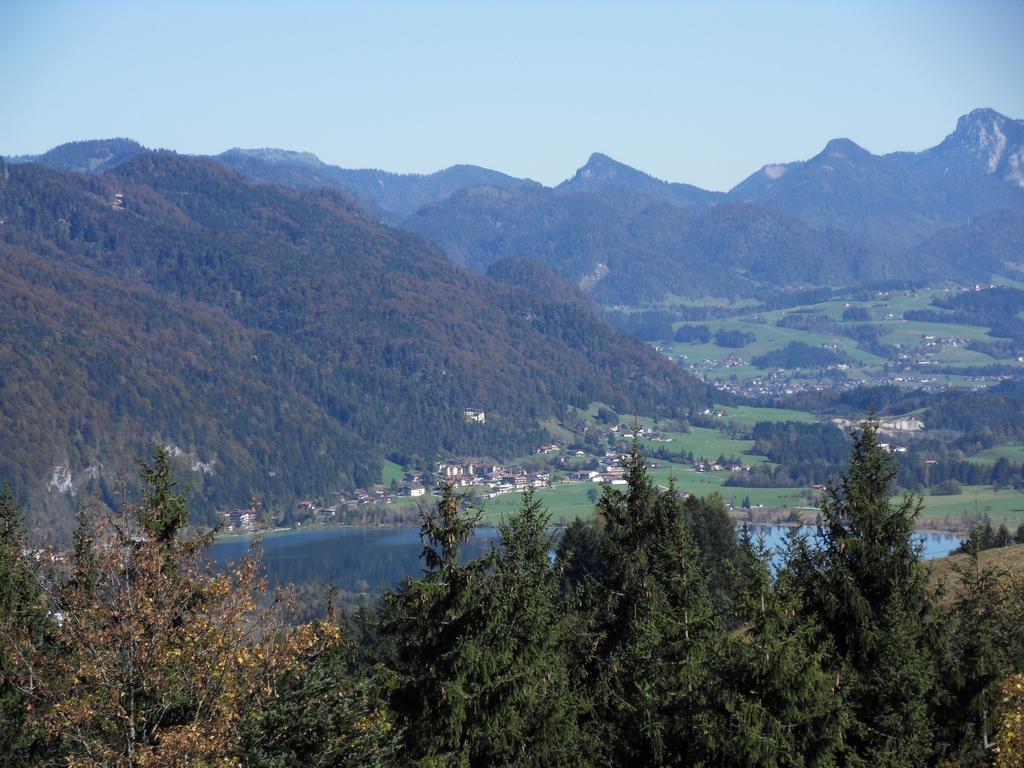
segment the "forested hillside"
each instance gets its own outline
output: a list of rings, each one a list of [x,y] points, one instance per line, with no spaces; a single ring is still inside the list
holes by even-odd
[[[719,204],[701,213],[618,188],[580,191],[569,189],[505,189],[483,188],[462,191],[420,210],[404,224],[441,245],[454,261],[482,271],[495,261],[512,256],[537,259],[592,290],[596,298],[609,303],[636,303],[663,298],[668,293],[695,296],[758,296],[771,286],[820,284],[839,285],[886,277],[905,277],[909,274],[885,265],[870,244],[842,232],[817,232],[790,215],[744,204]]]
[[[59,171],[71,171],[90,174],[100,174],[139,154],[150,151],[134,140],[123,138],[113,139],[76,141],[60,145],[38,156],[23,156],[9,158],[12,163],[22,163],[33,162],[45,165]]]
[[[414,235],[380,225],[337,191],[305,193],[250,182],[213,161],[153,152],[140,155],[101,176],[65,175],[31,163],[4,167],[0,186],[0,288],[4,305],[0,385],[1,475],[10,479],[32,511],[49,510],[37,529],[57,536],[77,498],[96,489],[109,501],[132,458],[158,439],[176,447],[197,489],[199,509],[241,504],[254,495],[268,503],[372,482],[386,454],[402,461],[451,451],[505,457],[533,448],[540,436],[537,419],[561,414],[566,405],[604,401],[626,412],[681,414],[708,403],[707,388],[628,336],[612,329],[594,307],[497,282],[452,265],[439,250]],[[468,407],[487,411],[486,424],[469,424],[462,413]]]

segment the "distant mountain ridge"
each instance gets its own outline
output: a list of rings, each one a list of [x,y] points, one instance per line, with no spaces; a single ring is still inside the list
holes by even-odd
[[[977,109],[959,119],[955,130],[938,145],[924,151],[874,155],[848,139],[830,140],[821,153],[805,161],[767,165],[729,191],[728,198],[783,208],[814,226],[842,229],[869,238],[891,254],[912,246],[944,229],[965,224],[972,218],[1001,208],[1024,210],[1024,121],[1010,119],[990,109]]]
[[[528,258],[543,262],[578,283],[589,285],[594,296],[604,303],[640,303],[661,298],[667,293],[734,297],[756,294],[766,284],[846,284],[877,275],[882,266],[875,250],[865,241],[841,232],[818,232],[790,215],[747,204],[723,203],[699,212],[620,191],[582,192],[558,188],[551,190],[465,190],[420,210],[404,225],[441,245],[454,261],[484,272],[495,262],[512,257]]]
[[[324,163],[311,153],[269,149],[255,150],[231,149],[215,158],[251,179],[282,184],[300,189],[329,187],[341,189],[372,207],[403,220],[422,206],[447,197],[461,189],[484,186],[500,187],[541,186],[535,181],[515,178],[499,172],[471,165],[458,165],[429,174],[401,174],[372,169],[346,169]]]
[[[482,271],[503,258],[525,258],[541,261],[608,302],[643,303],[673,293],[694,297],[752,295],[766,288],[911,279],[975,280],[996,274],[1017,275],[1024,262],[1014,227],[1004,233],[991,222],[1015,220],[993,216],[998,212],[1024,213],[1024,121],[979,108],[958,119],[955,129],[939,145],[922,151],[875,155],[847,138],[830,139],[821,152],[807,160],[766,165],[725,194],[661,180],[597,152],[569,178],[552,188],[480,167],[463,165],[424,175],[345,169],[323,163],[313,153],[274,149],[231,149],[214,158],[250,179],[305,190],[332,188],[349,194],[378,219],[413,229],[443,247],[454,262]],[[146,149],[132,141],[112,140],[64,145],[36,158],[14,158],[12,162],[36,161],[63,170],[103,173]]]
[[[101,174],[140,154],[150,151],[136,141],[124,138],[78,141],[60,145],[40,155],[7,157],[7,161],[13,164],[35,162],[62,172],[75,172],[91,174]]]

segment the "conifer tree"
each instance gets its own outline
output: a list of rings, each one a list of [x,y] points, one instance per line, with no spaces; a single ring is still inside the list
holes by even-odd
[[[562,532],[558,541],[556,553],[560,576],[560,598],[569,603],[576,599],[578,591],[588,579],[599,577],[602,570],[600,553],[601,535],[595,520],[585,521],[578,517]]]
[[[170,451],[165,445],[157,445],[154,450],[152,467],[143,461],[139,462],[141,478],[143,482],[143,503],[139,510],[139,520],[145,532],[166,548],[172,547],[179,532],[187,524],[187,505],[184,494],[176,491],[177,481],[170,463]]]
[[[968,561],[964,567],[955,566],[960,583],[948,617],[948,645],[944,659],[942,681],[944,694],[938,719],[940,726],[939,739],[951,755],[964,765],[980,764],[984,761],[993,742],[998,725],[1000,689],[1004,679],[1023,659],[1015,658],[1022,616],[1015,615],[1012,605],[1012,593],[1006,589],[1007,572],[995,567],[981,565],[980,533],[976,528],[968,541]]]
[[[555,601],[558,583],[548,555],[552,545],[546,530],[550,516],[529,488],[524,494],[520,508],[500,525],[501,546],[487,591],[490,619],[484,643],[487,655],[492,661],[490,678],[481,690],[479,733],[480,754],[473,754],[473,765],[560,766],[580,766],[576,727],[576,707],[569,683],[565,641],[566,621]]]
[[[275,695],[260,708],[249,712],[242,718],[240,744],[237,754],[247,768],[290,768],[294,766],[359,766],[363,768],[389,768],[404,765],[398,760],[399,738],[382,696],[380,684],[372,670],[361,669],[354,663],[352,649],[348,641],[339,637],[336,642],[328,642],[324,651],[305,658],[274,682]]]
[[[705,497],[688,496],[683,505],[686,521],[701,556],[701,562],[716,609],[724,615],[729,612],[730,594],[732,586],[731,569],[735,568],[740,558],[740,551],[738,546],[735,525],[720,494],[715,492]]]
[[[490,618],[484,598],[485,579],[494,559],[493,555],[465,564],[460,563],[461,546],[470,539],[480,518],[480,510],[465,510],[451,483],[444,485],[435,510],[423,513],[421,529],[422,555],[427,567],[422,579],[406,579],[396,592],[384,595],[381,631],[390,642],[388,662],[397,675],[390,700],[404,732],[405,755],[425,766],[468,766],[473,749],[471,730],[478,725],[479,687],[485,668],[492,664],[481,641]]]
[[[833,765],[842,751],[843,707],[833,676],[822,667],[829,648],[820,644],[812,622],[796,617],[796,602],[788,583],[792,575],[784,570],[773,578],[769,553],[762,540],[753,540],[745,526],[741,540],[741,567],[735,570],[738,581],[736,609],[745,622],[738,635],[730,636],[727,648],[726,716],[720,731],[715,762],[720,765],[762,767],[805,765],[812,766]]]
[[[684,518],[681,501],[672,485],[666,493],[659,493],[648,474],[634,438],[633,452],[626,463],[627,492],[606,491],[597,508],[604,521],[602,553],[605,571],[595,588],[594,651],[589,663],[594,707],[590,726],[600,734],[600,763],[618,765],[691,765],[705,760],[716,686],[717,654],[722,638],[721,625],[714,612],[698,552]]]
[[[921,499],[909,494],[896,504],[889,497],[897,469],[892,455],[878,443],[878,422],[869,418],[853,436],[853,447],[848,468],[838,483],[830,483],[821,505],[821,523],[814,546],[804,538],[794,541],[786,554],[801,617],[817,626],[818,639],[834,649],[827,665],[848,708],[849,722],[846,734],[849,764],[908,766],[925,765],[932,753],[935,732],[929,707],[935,693],[934,640],[939,628],[933,614],[934,601],[913,535],[913,526],[922,506]]]
[[[50,622],[42,598],[42,592],[38,584],[35,564],[25,556],[26,542],[18,507],[6,482],[0,488],[0,746],[0,766],[18,766],[30,764],[41,746],[40,732],[29,720],[29,712],[37,703],[46,632]]]

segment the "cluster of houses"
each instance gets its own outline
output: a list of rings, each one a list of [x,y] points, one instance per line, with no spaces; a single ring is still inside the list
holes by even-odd
[[[439,482],[447,482],[459,487],[484,486],[493,493],[520,492],[530,485],[538,486],[551,484],[551,473],[547,470],[537,470],[531,471],[521,466],[505,467],[501,465],[483,461],[462,463],[441,461],[435,465],[435,475]],[[558,446],[545,446],[556,450]]]
[[[750,472],[752,467],[737,461],[722,460],[721,456],[718,460],[710,460],[702,458],[694,463],[693,467],[694,471],[701,472]]]
[[[653,442],[672,442],[673,438],[662,433],[656,429],[642,426],[637,426],[635,429],[636,433],[639,438]],[[608,430],[609,434],[614,435],[630,438],[635,428],[624,425],[612,425]]]
[[[582,470],[571,472],[564,482],[575,483],[581,483],[585,482],[615,485],[626,485],[624,469],[619,462],[610,462],[606,465],[602,465],[598,470]]]
[[[440,461],[435,463],[433,472],[410,471],[405,474],[402,481],[390,486],[379,484],[354,490],[350,497],[341,501],[340,505],[350,509],[367,504],[390,504],[396,497],[417,498],[433,494],[441,483],[449,483],[459,488],[475,488],[490,495],[511,492],[522,492],[529,485],[537,486],[550,485],[551,473],[546,470],[529,471],[521,466],[507,467],[489,462],[477,461],[460,462],[452,461]]]
[[[653,428],[615,424],[603,428],[599,425],[581,421],[574,430],[578,435],[597,429],[611,437],[620,437],[614,447],[620,450],[608,450],[602,458],[576,447],[572,451],[554,441],[540,445],[535,450],[536,456],[552,457],[544,462],[529,462],[532,466],[507,466],[484,460],[444,460],[436,462],[430,470],[406,472],[401,480],[386,485],[378,483],[349,492],[337,492],[333,507],[313,500],[298,501],[295,511],[295,519],[331,519],[346,511],[354,512],[364,505],[388,505],[400,498],[416,498],[437,495],[439,486],[448,483],[479,496],[495,496],[506,493],[520,493],[528,487],[550,487],[555,479],[553,473],[557,469],[563,483],[588,483],[624,486],[626,482],[620,451],[628,449],[628,439],[634,430],[641,439],[656,442],[671,442],[673,438]],[[253,530],[259,526],[256,509],[246,508],[221,513],[227,530],[240,531]],[[484,423],[483,411],[467,411],[463,414],[469,422]],[[707,472],[724,468],[717,463],[708,463]],[[652,460],[648,465],[655,469],[659,464]],[[708,410],[707,414],[726,415]]]

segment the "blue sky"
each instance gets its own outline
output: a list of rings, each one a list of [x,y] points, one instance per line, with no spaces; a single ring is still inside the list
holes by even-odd
[[[38,153],[68,140],[128,135],[148,146],[211,154],[233,146],[302,149],[345,167],[376,167],[403,172],[427,172],[456,163],[475,163],[552,184],[570,175],[596,150],[663,178],[726,190],[765,163],[809,158],[831,138],[846,135],[875,153],[932,146],[952,130],[959,114],[987,105],[1013,117],[1024,117],[1024,2],[662,3],[464,3],[188,2],[61,2],[2,0],[0,4],[0,154]]]

